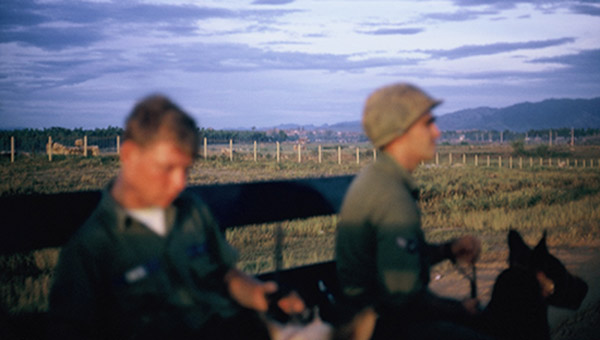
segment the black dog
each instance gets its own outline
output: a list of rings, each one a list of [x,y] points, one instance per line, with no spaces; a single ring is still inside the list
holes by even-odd
[[[527,246],[519,233],[511,229],[508,236],[509,252],[509,267],[499,275],[494,285],[491,301],[483,312],[481,323],[487,333],[505,339],[550,339],[549,326],[547,317],[548,305],[576,310],[580,306],[588,291],[588,285],[581,279],[569,273],[560,261],[549,253],[546,243],[546,232],[534,249]]]

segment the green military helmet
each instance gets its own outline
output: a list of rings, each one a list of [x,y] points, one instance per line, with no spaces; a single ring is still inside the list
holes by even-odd
[[[403,83],[399,83],[380,88],[374,92],[368,97],[364,108],[362,124],[367,136],[375,147],[382,148],[395,138],[403,135],[415,121],[441,103],[443,101],[434,99],[420,89],[410,84]]]

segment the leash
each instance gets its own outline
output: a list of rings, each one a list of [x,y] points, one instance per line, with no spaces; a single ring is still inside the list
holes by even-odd
[[[477,282],[476,267],[474,263],[471,263],[470,267],[471,269],[469,274],[463,267],[462,267],[456,262],[454,262],[454,265],[458,272],[462,274],[468,281],[469,279],[470,287],[470,294],[471,298],[477,298],[478,294],[477,289]]]

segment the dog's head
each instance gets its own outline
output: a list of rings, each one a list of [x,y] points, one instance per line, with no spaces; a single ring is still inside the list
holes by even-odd
[[[514,230],[510,230],[508,238],[509,250],[509,263],[511,267],[521,267],[526,269],[534,274],[540,284],[540,293],[545,299],[548,304],[562,308],[575,309],[579,308],[588,291],[588,285],[581,279],[569,273],[563,264],[555,257],[549,253],[546,243],[546,232],[537,245],[532,249],[524,242],[520,234]]]

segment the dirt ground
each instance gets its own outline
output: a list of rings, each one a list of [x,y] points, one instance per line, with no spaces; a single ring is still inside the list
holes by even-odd
[[[594,241],[590,244],[567,248],[550,248],[550,252],[562,261],[570,272],[580,277],[586,281],[589,287],[588,293],[579,310],[573,311],[550,307],[548,317],[551,328],[551,340],[600,340],[600,241]],[[478,296],[483,306],[488,303],[491,295],[493,283],[497,275],[507,267],[508,250],[497,250],[483,254],[477,266],[477,274]],[[431,289],[441,295],[454,297],[459,299],[466,298],[469,294],[469,281],[457,270],[450,265],[433,268]]]

